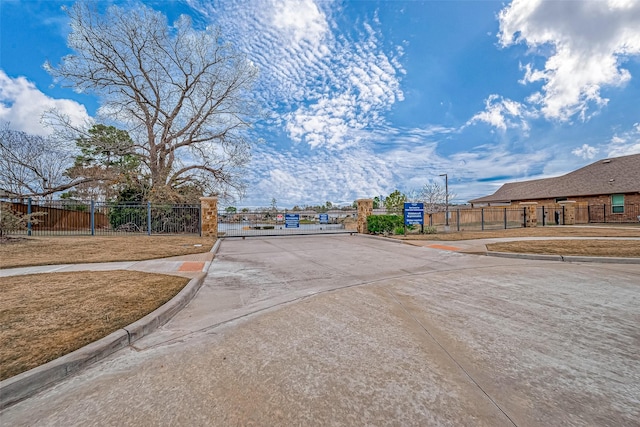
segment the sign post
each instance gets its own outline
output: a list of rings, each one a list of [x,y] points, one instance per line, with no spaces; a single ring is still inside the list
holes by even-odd
[[[405,227],[408,225],[421,225],[421,232],[424,232],[424,203],[404,203],[404,221]]]

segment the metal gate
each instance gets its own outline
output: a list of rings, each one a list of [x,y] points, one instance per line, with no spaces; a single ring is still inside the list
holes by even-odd
[[[266,209],[262,210],[251,210],[247,208],[236,208],[232,210],[227,210],[218,212],[218,235],[226,237],[297,235],[322,234],[357,233],[356,220],[357,210],[337,210],[320,212],[305,210],[299,211]]]

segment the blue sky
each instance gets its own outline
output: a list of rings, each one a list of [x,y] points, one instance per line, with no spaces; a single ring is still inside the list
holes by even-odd
[[[605,157],[640,153],[640,1],[617,0],[585,1],[347,1],[269,0],[245,1],[176,0],[143,2],[174,20],[181,14],[191,15],[195,26],[217,25],[222,28],[225,38],[247,54],[260,70],[255,96],[269,115],[256,121],[251,133],[255,143],[251,165],[246,173],[247,195],[238,205],[269,206],[273,197],[281,207],[330,202],[349,205],[354,199],[417,189],[431,181],[443,182],[440,174],[448,173],[450,189],[458,203],[493,193],[502,183],[561,175]],[[42,66],[46,60],[56,63],[69,52],[65,42],[70,26],[62,7],[71,1],[0,0],[0,121],[10,122],[10,127],[36,134],[49,132],[40,123],[41,112],[54,106],[78,121],[97,115],[98,100],[55,85]]]

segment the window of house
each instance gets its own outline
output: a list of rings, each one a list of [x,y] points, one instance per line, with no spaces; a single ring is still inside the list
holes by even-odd
[[[563,198],[557,198],[555,199],[555,203],[558,203],[562,201],[566,201],[569,199],[565,197]]]
[[[624,213],[624,195],[622,194],[616,194],[611,196],[612,204],[612,213]]]

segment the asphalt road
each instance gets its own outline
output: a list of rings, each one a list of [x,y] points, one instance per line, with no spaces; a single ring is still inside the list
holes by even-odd
[[[143,425],[343,425],[638,426],[640,410],[640,265],[573,263],[496,258],[404,244],[359,236],[299,236],[224,240],[203,286],[193,301],[160,330],[61,383],[0,413],[0,425],[98,425],[102,426]]]

